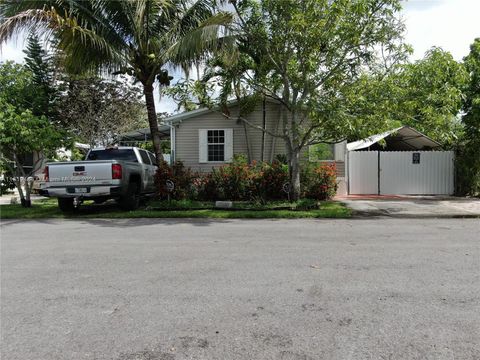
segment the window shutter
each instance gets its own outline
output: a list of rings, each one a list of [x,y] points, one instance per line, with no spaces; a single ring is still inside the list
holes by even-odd
[[[231,162],[233,158],[233,129],[225,129],[225,162]]]
[[[207,134],[207,130],[203,129],[199,129],[199,163],[204,163],[208,162],[208,151]]]

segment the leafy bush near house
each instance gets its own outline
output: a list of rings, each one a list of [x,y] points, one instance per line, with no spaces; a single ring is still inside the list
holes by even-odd
[[[212,173],[195,173],[184,167],[183,163],[178,162],[171,166],[164,162],[159,168],[156,175],[157,193],[161,199],[166,199],[169,194],[166,184],[167,179],[175,183],[175,187],[169,198],[179,200],[186,199],[193,200],[210,201],[221,200],[265,202],[275,200],[287,200],[288,194],[283,190],[289,179],[288,166],[277,161],[271,163],[261,162],[254,162],[249,164],[244,156],[235,156],[231,164],[212,169]],[[337,187],[335,165],[322,164],[318,166],[312,165],[306,168],[302,175],[304,184],[303,196],[321,201],[329,199],[335,195]]]
[[[250,198],[254,200],[279,200],[286,199],[287,195],[283,189],[285,184],[287,184],[289,180],[288,171],[288,165],[280,163],[278,160],[271,163],[252,164],[255,170],[250,187]]]
[[[319,200],[325,200],[333,198],[336,194],[338,185],[336,179],[336,167],[335,163],[321,163],[316,165],[311,164],[304,167],[302,171],[302,182],[303,186],[302,193],[303,197]]]
[[[263,202],[269,200],[279,200],[286,199],[287,195],[282,189],[284,184],[288,182],[288,167],[276,161],[272,163],[261,163],[255,162],[248,164],[246,157],[242,155],[236,155],[232,163],[213,170],[210,174],[202,176],[198,190],[199,198],[203,200],[221,200],[244,201],[258,201]]]
[[[244,156],[236,155],[231,164],[226,165],[214,170],[212,173],[212,179],[217,189],[217,194],[220,200],[246,200],[250,198],[251,194],[251,188],[253,179],[256,175],[255,170],[248,162]]]
[[[207,173],[203,174],[198,174],[193,183],[195,191],[195,194],[192,200],[212,201],[216,200],[220,200],[219,193],[217,186],[217,182],[215,181],[213,173]]]
[[[171,199],[177,199],[177,200],[190,198],[194,197],[195,190],[194,185],[195,179],[197,175],[188,168],[186,168],[182,162],[178,161],[171,166],[166,162],[162,161],[158,168],[155,178],[155,182],[157,190],[157,195],[162,199],[166,199],[170,196]],[[170,180],[174,185],[173,191],[169,191],[167,185],[167,180]]]

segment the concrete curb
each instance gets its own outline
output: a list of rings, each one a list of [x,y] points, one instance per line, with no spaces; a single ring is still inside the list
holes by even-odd
[[[364,211],[352,210],[352,214],[351,219],[361,219],[384,218],[388,218],[395,219],[393,218],[406,219],[468,219],[480,219],[480,214],[433,214],[429,213],[413,214],[393,214],[388,212],[378,211]]]

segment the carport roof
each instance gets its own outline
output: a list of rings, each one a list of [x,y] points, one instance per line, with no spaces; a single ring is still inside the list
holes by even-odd
[[[404,126],[379,134],[371,136],[367,138],[347,144],[347,150],[352,151],[364,149],[369,147],[379,142],[380,141],[389,137],[393,138],[403,144],[411,150],[436,149],[440,149],[441,145],[437,142],[416,130],[408,126]]]
[[[128,133],[122,134],[117,137],[120,142],[137,141],[144,141],[151,140],[150,131],[148,127],[143,129],[139,129]],[[160,125],[159,127],[160,135],[161,139],[168,139],[170,136],[170,126],[166,125]]]

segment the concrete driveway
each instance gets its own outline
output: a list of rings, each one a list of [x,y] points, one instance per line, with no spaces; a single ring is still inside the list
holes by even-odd
[[[1,233],[1,358],[6,360],[101,359],[125,360],[238,359],[277,359],[281,360],[346,359],[451,359],[480,360],[480,260],[479,221],[475,219],[398,219],[257,221],[233,220],[132,220],[34,221],[2,221]]]
[[[448,197],[426,197],[404,196],[349,196],[339,199],[354,211],[354,215],[359,216],[381,216],[396,217],[415,218],[419,217],[423,218],[428,217],[438,218],[459,217],[471,218],[480,217],[480,199],[470,198]]]

